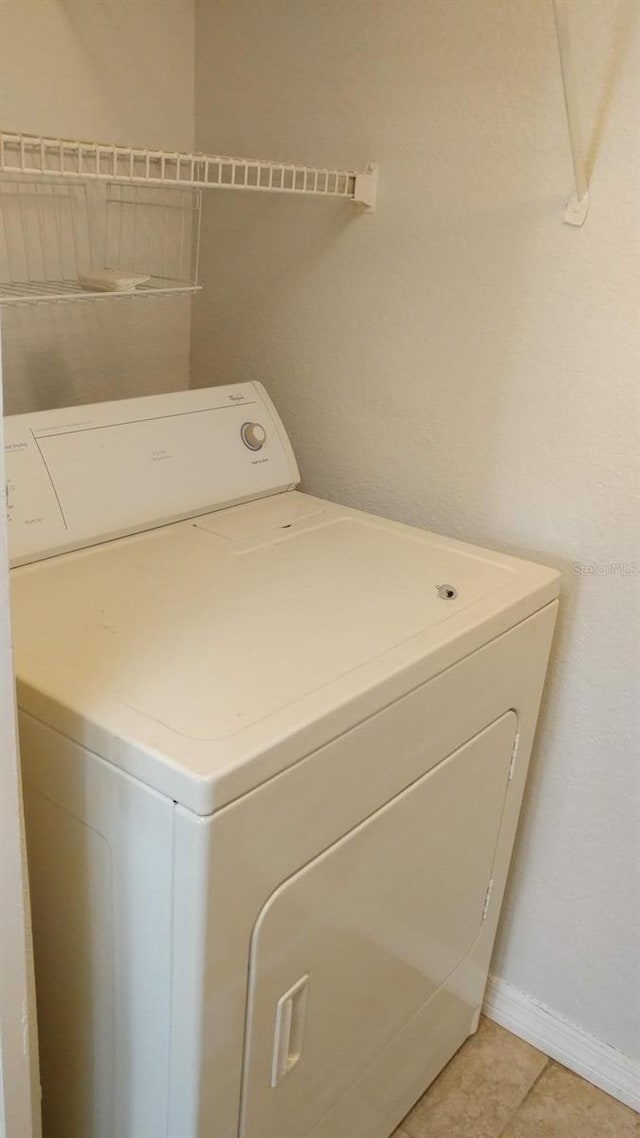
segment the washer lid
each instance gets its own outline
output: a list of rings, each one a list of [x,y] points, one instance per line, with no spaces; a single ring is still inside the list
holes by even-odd
[[[557,573],[292,492],[13,570],[13,621],[21,705],[196,811],[204,814],[256,785],[306,752],[283,744],[365,692],[374,692],[372,711],[391,698],[379,686],[417,660],[427,661],[423,679],[450,663],[441,650],[460,640],[455,659],[524,617],[557,595]],[[442,585],[452,585],[456,597],[443,596]]]

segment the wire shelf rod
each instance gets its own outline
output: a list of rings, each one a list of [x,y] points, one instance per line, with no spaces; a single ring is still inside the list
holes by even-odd
[[[89,179],[202,189],[217,188],[343,198],[362,204],[369,210],[374,209],[377,183],[377,168],[372,164],[362,171],[340,170],[255,159],[234,158],[229,156],[186,153],[57,138],[6,131],[0,131],[0,172],[51,177]]]
[[[112,299],[129,299],[133,297],[156,297],[201,292],[201,286],[176,284],[155,286],[150,283],[139,286],[132,291],[94,292],[84,289],[71,279],[60,281],[35,281],[6,284],[0,284],[0,304],[26,304],[77,301]]]

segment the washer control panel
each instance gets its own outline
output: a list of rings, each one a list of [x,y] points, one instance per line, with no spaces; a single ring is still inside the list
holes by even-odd
[[[5,419],[7,487],[6,498],[11,563],[15,565],[39,559],[293,488],[300,481],[297,465],[283,425],[264,388],[256,382],[11,416]]]

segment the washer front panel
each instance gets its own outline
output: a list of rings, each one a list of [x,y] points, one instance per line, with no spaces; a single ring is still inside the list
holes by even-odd
[[[252,939],[240,1138],[307,1136],[367,1068],[444,985],[459,992],[461,972],[480,932],[502,814],[517,723],[516,715],[509,711],[282,885],[271,897],[259,915]]]
[[[435,1000],[446,1020],[442,1053],[428,1045],[429,1034],[421,1029],[417,1040],[407,1028],[394,1059],[391,1082],[381,1054],[372,1085],[368,1075],[347,1127],[340,1106],[335,1126],[318,1130],[318,1137],[385,1138],[423,1090],[430,1071],[433,1077],[472,1029],[482,997],[514,835],[557,607],[554,603],[499,638],[209,818],[199,818],[180,807],[176,809],[174,947],[174,990],[169,1133],[196,1138],[237,1138],[243,1062],[249,947],[257,916],[277,888],[487,726],[514,708],[519,720],[518,758],[509,785],[495,856],[491,905],[464,970],[464,983],[455,999]],[[377,1121],[362,1123],[363,1094],[377,1101]],[[266,1138],[264,1130],[250,1138]],[[384,1131],[385,1117],[393,1123]]]

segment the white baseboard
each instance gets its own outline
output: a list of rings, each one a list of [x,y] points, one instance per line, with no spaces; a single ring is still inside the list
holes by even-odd
[[[530,996],[497,977],[490,977],[486,989],[483,1011],[488,1017],[631,1108],[640,1112],[640,1064],[591,1036]]]

